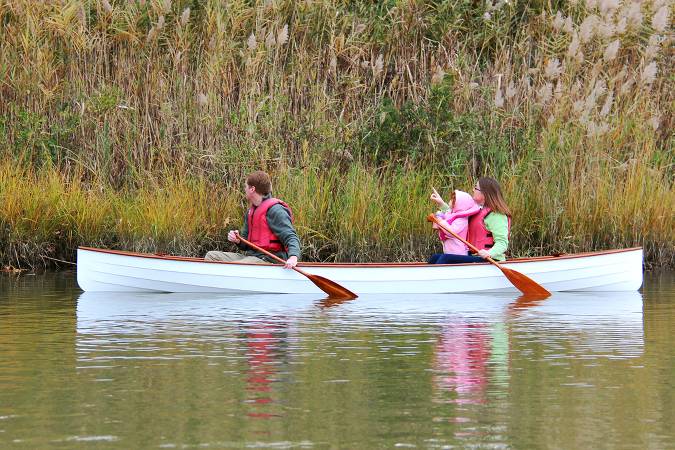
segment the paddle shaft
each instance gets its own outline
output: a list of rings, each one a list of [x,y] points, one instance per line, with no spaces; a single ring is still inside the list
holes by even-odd
[[[335,282],[324,277],[307,273],[296,267],[291,268],[307,278],[332,299],[354,299],[358,297],[355,293]],[[243,243],[256,250],[285,265],[287,263],[283,259],[243,238],[237,233],[236,235]]]
[[[254,244],[247,240],[242,237],[237,232],[236,236],[244,243],[250,247],[285,265],[286,261],[274,254]],[[292,267],[292,269],[308,277],[308,274],[300,269],[296,267]]]

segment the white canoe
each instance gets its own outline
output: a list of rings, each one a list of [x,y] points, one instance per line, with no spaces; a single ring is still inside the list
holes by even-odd
[[[279,293],[296,294],[324,294],[310,280],[295,271],[269,264],[250,264],[204,261],[203,259],[127,252],[80,247],[77,254],[77,278],[80,288],[87,291],[130,292],[211,292],[241,294]],[[449,265],[431,265],[424,263],[374,263],[364,264],[304,263],[299,266],[306,272],[327,278],[358,294],[413,294],[518,292],[498,268],[488,263]],[[643,252],[641,248],[626,249],[569,255],[514,259],[502,264],[508,268],[523,273],[552,292],[567,291],[636,291],[642,286],[643,272]]]

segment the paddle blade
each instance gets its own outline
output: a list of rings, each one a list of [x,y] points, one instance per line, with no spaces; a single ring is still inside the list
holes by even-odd
[[[332,299],[354,299],[358,297],[357,295],[344,287],[332,281],[318,275],[303,273],[305,275],[318,287],[328,295]]]
[[[525,275],[521,273],[504,267],[500,265],[499,267],[510,282],[518,289],[529,299],[544,299],[552,295],[551,293],[543,287]]]

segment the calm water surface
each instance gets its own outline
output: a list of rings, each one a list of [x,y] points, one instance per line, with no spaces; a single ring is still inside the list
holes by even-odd
[[[0,278],[0,448],[463,448],[675,448],[675,274],[647,274],[642,293],[558,294],[542,302],[527,305],[510,296],[370,296],[337,305],[325,304],[320,297],[268,296],[85,294],[78,290],[73,273]]]

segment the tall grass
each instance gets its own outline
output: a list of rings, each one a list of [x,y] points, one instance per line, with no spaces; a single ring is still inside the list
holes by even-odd
[[[306,258],[325,260],[421,260],[437,246],[424,220],[430,187],[468,189],[476,177],[486,174],[500,179],[515,213],[512,252],[517,255],[644,245],[653,264],[675,264],[673,165],[672,5],[666,1],[490,2],[469,5],[462,1],[326,2],[179,0],[62,0],[46,2],[0,0],[0,151],[5,162],[0,169],[0,247],[5,265],[17,265],[71,258],[77,244],[193,254],[224,245],[226,228],[242,221],[241,181],[248,170],[260,168],[273,172],[276,192],[294,205]]]
[[[226,240],[227,230],[241,227],[244,211],[244,197],[236,189],[198,179],[164,178],[156,185],[130,190],[117,190],[99,182],[84,186],[75,173],[70,179],[53,168],[19,171],[12,165],[4,162],[0,167],[0,188],[4,201],[0,216],[3,264],[16,267],[59,264],[58,260],[73,261],[76,245],[82,245],[187,255],[202,255],[209,249],[235,250]],[[311,167],[275,173],[274,191],[294,206],[296,224],[303,244],[303,259],[326,261],[421,261],[440,247],[424,218],[430,210],[428,186],[438,186],[443,193],[452,189],[446,179],[433,171],[423,171],[377,174],[358,163],[344,170]],[[505,190],[517,218],[514,226],[512,254],[519,255],[645,245],[650,263],[665,265],[673,264],[673,248],[666,238],[672,230],[673,193],[636,167],[625,169],[632,172],[627,183],[619,190],[613,190],[608,179],[595,180],[550,198],[530,190],[528,180],[505,183]],[[635,195],[660,195],[661,201],[641,202]],[[639,187],[631,184],[642,179]]]

